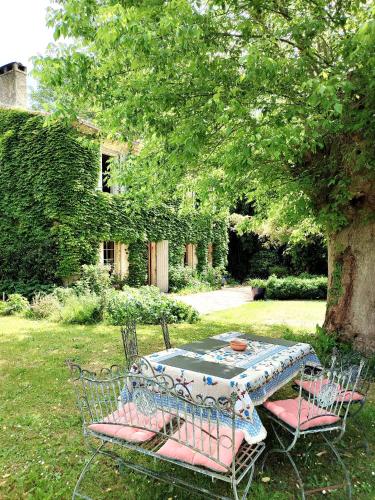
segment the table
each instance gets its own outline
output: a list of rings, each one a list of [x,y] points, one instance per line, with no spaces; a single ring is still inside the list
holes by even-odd
[[[238,416],[235,426],[244,432],[245,438],[250,444],[265,440],[266,432],[255,407],[263,403],[276,391],[297,375],[303,364],[321,364],[313,349],[309,344],[234,332],[226,332],[213,337],[149,355],[145,357],[156,372],[168,375],[183,389],[192,396],[228,397],[236,393],[235,411]],[[234,338],[241,338],[249,344],[244,352],[233,351],[229,346],[229,341]]]

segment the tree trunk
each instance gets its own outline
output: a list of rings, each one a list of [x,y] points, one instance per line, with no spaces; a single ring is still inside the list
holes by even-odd
[[[359,223],[356,217],[351,225],[329,237],[328,250],[328,269],[329,275],[327,308],[324,326],[329,332],[338,334],[340,340],[352,343],[355,348],[365,353],[375,353],[375,222]]]

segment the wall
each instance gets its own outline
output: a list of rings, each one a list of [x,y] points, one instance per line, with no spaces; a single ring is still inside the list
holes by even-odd
[[[185,243],[196,243],[200,268],[207,265],[207,248],[209,242],[214,242],[214,266],[224,266],[226,261],[226,223],[198,213],[180,214],[177,205],[161,205],[149,210],[134,207],[125,195],[115,195],[99,192],[97,188],[99,165],[99,140],[80,134],[77,130],[62,123],[45,126],[42,117],[36,114],[0,109],[0,277],[1,289],[5,291],[15,282],[61,283],[64,279],[78,273],[82,264],[98,262],[98,243],[108,240],[129,244],[129,283],[135,285],[145,284],[147,280],[147,241],[169,240],[169,264],[174,265],[180,263]]]

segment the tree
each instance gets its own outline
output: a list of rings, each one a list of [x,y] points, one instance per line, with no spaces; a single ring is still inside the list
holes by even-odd
[[[356,0],[201,0],[59,0],[57,8],[50,12],[50,24],[54,26],[56,38],[67,37],[69,45],[54,49],[49,56],[37,63],[37,71],[44,85],[54,87],[58,113],[73,117],[82,106],[96,111],[98,124],[109,134],[120,134],[128,140],[142,138],[144,146],[139,158],[126,164],[122,176],[145,197],[151,190],[154,196],[168,196],[186,190],[195,191],[203,206],[228,204],[243,194],[255,202],[258,217],[264,218],[278,206],[281,224],[297,225],[307,217],[324,228],[329,244],[329,291],[325,328],[360,347],[375,350],[375,209],[375,154],[374,143],[375,121],[375,26],[372,3]]]

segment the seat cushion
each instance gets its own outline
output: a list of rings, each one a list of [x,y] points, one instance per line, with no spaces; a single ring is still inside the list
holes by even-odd
[[[339,417],[331,413],[327,412],[323,409],[299,397],[294,399],[281,400],[277,401],[266,401],[263,406],[277,417],[289,425],[294,428],[298,428],[298,422],[299,404],[301,400],[300,428],[302,430],[306,430],[314,427],[332,425],[341,419]]]
[[[123,405],[121,409],[117,410],[104,418],[102,422],[90,424],[88,428],[93,431],[112,437],[132,442],[144,442],[149,440],[154,437],[156,432],[161,430],[163,426],[168,424],[173,416],[164,412],[164,416],[160,410],[150,417],[144,415],[138,411],[134,403],[130,402]],[[129,424],[135,426],[130,428]],[[137,425],[144,428],[137,427]]]
[[[324,379],[322,380],[305,380],[303,381],[299,380],[295,380],[295,384],[299,386],[303,385],[302,386],[303,390],[316,396],[320,391],[322,386],[326,385],[326,384],[330,383],[330,379]],[[360,401],[364,400],[364,396],[358,392],[348,390],[343,392],[343,393],[338,395],[338,400],[340,401],[349,402],[352,397],[352,401]],[[342,390],[340,385],[338,385],[338,391]]]
[[[175,438],[186,443],[186,445],[182,443],[169,439],[160,449],[157,453],[163,456],[197,466],[202,466],[220,472],[227,472],[244,438],[243,432],[239,430],[235,430],[235,437],[234,448],[232,444],[232,428],[221,426],[217,429],[216,424],[203,423],[201,428],[195,423],[186,422],[181,427],[173,436]],[[189,445],[198,449],[211,456],[212,459],[189,447]],[[219,454],[217,451],[217,437],[219,437]],[[224,466],[214,461],[218,459]]]

